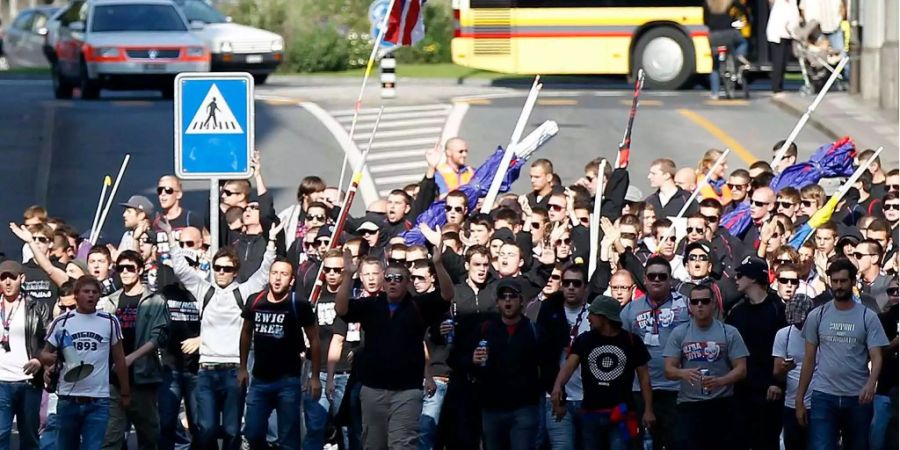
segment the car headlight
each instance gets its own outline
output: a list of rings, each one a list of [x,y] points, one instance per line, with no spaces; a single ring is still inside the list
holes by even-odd
[[[205,52],[205,48],[203,47],[188,47],[187,50],[187,56],[190,57],[200,57],[204,56]]]
[[[220,51],[224,53],[230,53],[233,51],[233,47],[231,42],[229,41],[224,41],[220,43]]]
[[[284,47],[284,43],[282,39],[277,39],[272,42],[271,51],[274,52],[278,52],[283,51]]]
[[[119,48],[115,47],[94,47],[93,50],[94,55],[98,57],[105,58],[113,58],[119,56]]]

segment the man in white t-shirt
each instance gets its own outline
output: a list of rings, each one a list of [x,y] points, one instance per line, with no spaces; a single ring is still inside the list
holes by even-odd
[[[38,448],[39,413],[42,394],[42,365],[36,358],[43,346],[46,327],[50,319],[49,307],[45,302],[36,300],[27,295],[21,288],[25,277],[22,265],[11,260],[0,262],[0,323],[4,327],[0,331],[0,413],[0,448],[9,448],[13,417],[15,417],[19,434],[19,448],[26,450]]]
[[[774,364],[775,377],[780,381],[785,381],[783,425],[783,440],[785,450],[805,450],[807,446],[807,429],[798,424],[795,414],[795,405],[796,393],[799,383],[805,351],[805,341],[802,334],[802,328],[808,313],[812,306],[812,299],[802,295],[794,297],[788,301],[785,307],[785,317],[788,325],[777,332],[774,340],[772,354],[775,359]],[[809,409],[811,401],[811,392],[804,397],[804,403]]]
[[[122,405],[126,408],[130,405],[130,390],[127,365],[122,344],[122,331],[118,321],[114,315],[96,311],[101,289],[100,283],[93,277],[83,276],[75,282],[76,310],[59,315],[49,327],[47,342],[40,358],[45,367],[56,366],[59,374],[57,414],[59,423],[57,446],[58,450],[101,450],[104,439],[110,410],[109,373],[110,355],[118,381]],[[57,364],[58,348],[66,359]]]

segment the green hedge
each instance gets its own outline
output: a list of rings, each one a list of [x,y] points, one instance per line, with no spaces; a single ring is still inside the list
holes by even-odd
[[[285,40],[285,60],[281,70],[289,72],[307,72],[338,71],[365,66],[372,45],[367,14],[371,0],[240,0],[236,3],[223,7],[224,12],[232,16],[235,22],[266,29],[281,34]],[[425,14],[426,35],[415,47],[401,48],[396,53],[397,60],[404,63],[431,63],[450,62],[450,40],[452,36],[452,14],[448,0],[432,0],[426,3]]]

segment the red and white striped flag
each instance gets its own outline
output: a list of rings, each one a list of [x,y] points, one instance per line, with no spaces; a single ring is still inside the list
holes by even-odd
[[[425,0],[394,0],[393,6],[388,19],[388,26],[384,40],[402,46],[410,46],[414,45],[423,38],[425,33],[423,17],[423,11]]]

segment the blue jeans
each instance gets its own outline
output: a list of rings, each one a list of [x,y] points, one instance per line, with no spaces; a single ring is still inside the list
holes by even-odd
[[[165,365],[162,370],[162,380],[158,393],[158,407],[160,419],[160,427],[159,450],[189,450],[191,442],[191,436],[197,435],[197,403],[195,393],[197,382],[197,375],[186,371],[175,370]],[[179,420],[180,405],[183,398],[190,429],[190,433],[186,432]]]
[[[58,416],[55,412],[51,414],[48,414],[44,428],[40,436],[40,450],[54,450],[57,448],[57,444],[59,425]]]
[[[581,415],[579,413],[582,403],[581,401],[566,401],[566,414],[561,420],[557,420],[553,412],[552,402],[549,398],[545,398],[541,409],[542,417],[540,417],[541,423],[539,427],[541,434],[546,433],[546,437],[552,450],[573,450],[578,448],[582,448],[580,431],[582,427]],[[539,444],[543,444],[542,437],[544,436],[539,436]]]
[[[306,426],[306,432],[303,443],[304,450],[321,450],[325,443],[325,433],[329,420],[339,410],[347,385],[349,374],[334,374],[335,392],[332,399],[328,398],[324,391],[318,400],[313,399],[308,391],[303,393],[303,413]],[[322,387],[326,387],[327,381],[327,373],[320,373],[319,376]],[[345,449],[348,444],[345,442]]]
[[[873,402],[873,417],[870,432],[869,442],[871,450],[883,450],[885,446],[886,435],[889,424],[892,418],[892,405],[890,397],[886,395],[875,395]]]
[[[430,397],[426,394],[423,399],[422,413],[419,420],[419,450],[431,450],[434,445],[437,433],[437,429],[444,400],[447,390],[447,382],[435,379],[436,390],[434,394]]]
[[[580,414],[581,418],[581,433],[584,449],[597,449],[606,448],[610,450],[627,450],[627,445],[620,428],[620,424],[615,424],[611,422],[610,414],[601,412],[584,412]]]
[[[513,410],[495,410],[483,409],[482,414],[482,421],[485,450],[529,450],[533,448],[538,425],[539,409],[537,405],[523,407]]]
[[[57,446],[58,450],[100,450],[103,444],[109,417],[110,400],[106,398],[99,398],[82,403],[60,396],[57,407],[58,433]]]
[[[195,394],[197,407],[198,449],[215,448],[219,429],[219,418],[221,413],[224,435],[223,450],[238,450],[241,444],[240,429],[245,390],[237,382],[237,368],[225,368],[221,369],[201,369],[198,374]]]
[[[268,449],[267,442],[268,419],[273,410],[277,411],[278,429],[278,442],[280,449],[287,450],[300,449],[300,411],[298,407],[301,403],[302,393],[301,381],[299,377],[284,377],[275,381],[267,382],[255,378],[251,380],[247,396],[247,410],[245,428],[245,435],[252,449]]]
[[[10,438],[13,418],[16,418],[19,435],[19,448],[25,450],[34,450],[38,448],[38,432],[40,424],[40,411],[42,390],[33,386],[30,382],[22,381],[20,382],[0,382],[0,448],[7,450],[10,446]]]
[[[842,434],[843,450],[864,450],[868,449],[869,430],[873,413],[872,405],[859,405],[858,396],[836,396],[813,390],[811,408],[809,412],[809,448],[819,450],[838,450],[838,437]]]
[[[845,42],[843,30],[839,28],[835,31],[830,33],[825,33],[831,47],[835,50],[842,52],[844,51],[844,42]],[[848,81],[849,75],[850,62],[848,61],[843,70],[841,74],[844,80],[844,81]]]

